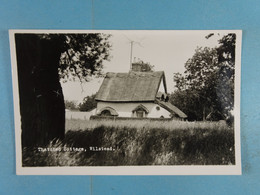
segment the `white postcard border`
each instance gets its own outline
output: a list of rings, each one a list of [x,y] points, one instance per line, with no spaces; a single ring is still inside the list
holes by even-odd
[[[102,33],[116,33],[129,32],[124,30],[20,30],[9,30],[12,71],[13,97],[14,107],[15,134],[16,154],[16,174],[19,175],[242,175],[241,164],[241,156],[240,133],[240,98],[241,76],[241,58],[242,36],[242,30],[189,30],[190,32],[196,32],[200,31],[212,33],[236,33],[236,48],[235,81],[235,110],[234,114],[235,118],[235,157],[236,165],[216,165],[212,166],[207,165],[199,166],[192,165],[186,166],[123,166],[105,166],[99,167],[95,166],[81,167],[22,167],[21,129],[20,113],[19,100],[17,70],[17,66],[14,35],[16,33],[93,33],[97,32]],[[160,32],[162,30],[130,30],[138,32],[147,33],[152,31],[156,31]],[[188,30],[172,30],[173,31],[184,32]],[[169,32],[170,30],[163,30]]]

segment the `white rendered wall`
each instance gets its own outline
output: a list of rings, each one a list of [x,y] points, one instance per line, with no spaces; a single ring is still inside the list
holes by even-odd
[[[165,88],[163,84],[163,80],[161,80],[158,92],[159,92],[165,93],[165,91],[166,93]]]
[[[159,118],[162,116],[165,118],[171,118],[170,116],[170,112],[169,112],[163,108],[158,105],[154,103],[118,103],[102,102],[98,102],[97,105],[97,111],[101,110],[102,108],[109,107],[113,108],[119,115],[119,117],[134,117],[132,111],[133,110],[138,106],[142,104],[142,105],[146,107],[149,111],[148,115],[145,117],[155,118]],[[156,107],[159,107],[159,109],[156,109]]]

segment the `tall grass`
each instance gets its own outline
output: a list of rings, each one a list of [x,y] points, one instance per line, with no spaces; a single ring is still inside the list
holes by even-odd
[[[148,129],[159,128],[171,131],[174,130],[187,130],[202,129],[206,129],[210,130],[213,129],[218,130],[222,130],[228,128],[225,122],[225,121],[212,122],[206,121],[192,122],[175,120],[171,121],[153,121],[131,120],[120,120],[116,121],[110,120],[104,120],[100,121],[92,120],[83,120],[74,119],[70,120],[66,120],[66,131],[70,131],[71,130],[75,131],[80,130],[86,130],[84,129],[90,130],[102,126],[120,128],[125,128],[123,127],[141,129],[144,127]]]
[[[38,149],[33,149],[23,148],[23,166],[106,166],[129,165],[222,165],[235,164],[234,131],[223,122],[202,122],[166,121],[164,122],[152,121],[92,121],[70,120],[66,122],[66,134],[64,140],[50,143],[46,148],[84,149],[84,151],[51,151],[39,152]],[[106,148],[112,148],[112,151],[92,151],[89,147]]]

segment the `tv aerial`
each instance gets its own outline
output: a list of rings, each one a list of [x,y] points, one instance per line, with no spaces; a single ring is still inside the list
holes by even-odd
[[[133,45],[136,44],[141,47],[145,47],[141,44],[141,41],[145,40],[144,39],[143,37],[140,41],[136,41],[129,38],[125,35],[124,34],[125,38],[130,42],[127,43],[130,43],[130,70],[132,70],[132,61],[133,49]]]

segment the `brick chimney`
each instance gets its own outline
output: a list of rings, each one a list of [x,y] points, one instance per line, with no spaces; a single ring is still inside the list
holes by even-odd
[[[150,72],[152,71],[150,65],[146,63],[142,62],[144,61],[138,61],[140,62],[136,62],[132,63],[132,70],[130,71],[139,72]]]

